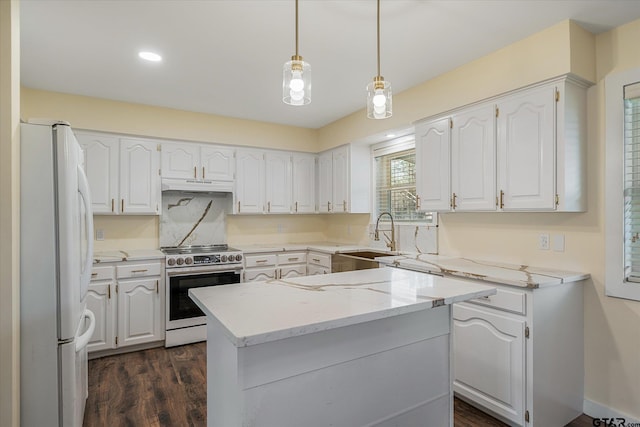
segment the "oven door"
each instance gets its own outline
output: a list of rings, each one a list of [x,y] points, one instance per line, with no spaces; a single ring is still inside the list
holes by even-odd
[[[206,324],[206,318],[204,314],[188,295],[188,290],[194,288],[240,283],[242,266],[220,265],[222,266],[207,266],[166,269],[166,329],[170,330],[187,327]]]

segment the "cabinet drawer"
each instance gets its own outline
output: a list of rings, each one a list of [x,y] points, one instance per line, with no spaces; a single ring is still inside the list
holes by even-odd
[[[93,266],[92,271],[91,277],[91,281],[106,280],[110,280],[114,279],[114,266]]]
[[[307,262],[307,256],[306,252],[297,252],[293,253],[289,253],[279,254],[278,253],[277,258],[278,265],[292,264],[305,263]]]
[[[468,302],[471,303],[494,308],[500,310],[512,312],[524,315],[526,314],[526,292],[515,290],[497,289],[497,293],[494,295],[469,300]]]
[[[116,275],[118,279],[137,277],[154,276],[161,276],[161,264],[158,262],[155,263],[142,263],[130,264],[118,265],[116,268]]]
[[[244,278],[243,282],[256,281],[261,281],[265,280],[274,279],[276,275],[276,268],[250,268],[244,270],[243,278]]]
[[[277,259],[277,255],[273,254],[256,254],[252,255],[245,255],[245,267],[256,267],[271,266],[275,266]]]
[[[310,252],[308,256],[308,263],[318,265],[329,268],[331,267],[331,256],[332,255],[323,253],[315,252]]]

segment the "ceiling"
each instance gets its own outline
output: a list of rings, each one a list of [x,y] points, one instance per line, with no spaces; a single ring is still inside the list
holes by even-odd
[[[21,82],[27,87],[310,128],[318,128],[365,107],[365,86],[376,74],[376,0],[299,0],[299,52],[312,66],[312,103],[306,106],[287,106],[282,101],[282,66],[295,52],[295,4],[292,0],[21,0]],[[640,17],[640,0],[382,0],[381,5],[381,74],[392,83],[393,93],[398,93],[564,20],[572,19],[596,34]],[[139,50],[152,50],[164,56],[162,63],[150,63],[137,58]]]

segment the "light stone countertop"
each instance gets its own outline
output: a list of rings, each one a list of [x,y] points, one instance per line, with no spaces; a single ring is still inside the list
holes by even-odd
[[[474,298],[495,294],[496,290],[492,287],[465,281],[394,268],[382,268],[312,276],[191,289],[188,294],[206,314],[220,322],[227,337],[238,348],[375,320],[450,304]]]
[[[308,250],[330,254],[353,251],[366,250],[387,251],[379,248],[373,248],[369,246],[344,243],[326,242],[312,242],[310,243],[289,243],[279,244],[257,245],[230,245],[241,250],[245,254],[249,254],[271,252],[278,252],[303,250]]]
[[[126,251],[122,250],[106,251],[99,251],[93,253],[94,264],[99,263],[125,261],[134,261],[150,259],[161,259],[165,258],[165,254],[159,250],[145,249],[147,250],[130,250]]]
[[[584,280],[589,278],[591,274],[523,265],[511,264],[439,255],[421,254],[408,254],[399,256],[376,258],[376,260],[382,264],[410,270],[439,274],[446,276],[459,277],[492,283],[528,288],[537,288]]]

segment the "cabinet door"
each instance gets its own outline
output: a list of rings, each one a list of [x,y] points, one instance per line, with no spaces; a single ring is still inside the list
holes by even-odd
[[[463,112],[452,117],[451,154],[451,169],[453,208],[458,211],[496,210],[496,173],[495,106],[491,104],[473,110]]]
[[[116,308],[115,293],[112,295],[115,290],[115,284],[112,282],[93,282],[89,284],[86,298],[87,308],[93,312],[95,316],[95,330],[87,347],[89,352],[115,348],[115,332]]]
[[[163,339],[163,329],[161,323],[161,292],[159,279],[151,278],[150,279],[119,281],[118,286],[118,327],[119,347],[156,341]]]
[[[525,321],[520,318],[497,315],[488,311],[468,307],[462,304],[455,304],[453,310],[454,325],[453,336],[454,370],[454,391],[488,408],[506,418],[520,425],[524,425],[525,391],[525,341],[524,337]]]
[[[234,213],[262,213],[264,210],[264,152],[257,150],[238,150],[236,154],[236,169],[237,173],[236,180],[236,205],[234,208]]]
[[[499,114],[497,119],[498,135],[497,143],[498,157],[498,187],[502,192],[503,210],[555,210],[555,87],[544,87],[511,96],[498,104]]]
[[[350,201],[350,170],[349,147],[346,146],[333,149],[333,164],[332,203],[332,212],[349,212],[350,207],[348,202]]]
[[[333,167],[333,158],[331,152],[326,152],[319,155],[318,160],[318,211],[324,213],[331,212],[332,208],[331,203],[332,203]]]
[[[279,273],[278,278],[288,278],[306,276],[307,272],[307,268],[306,263],[302,265],[289,265],[283,266],[279,268]]]
[[[316,174],[316,156],[309,154],[293,154],[292,159],[292,184],[293,190],[292,194],[293,210],[294,213],[310,213],[315,212],[316,206],[315,188]]]
[[[307,275],[312,276],[310,275],[329,274],[330,272],[330,268],[312,264],[307,265]]]
[[[234,155],[235,151],[231,148],[219,147],[205,145],[201,147],[201,171],[203,179],[221,181],[234,181],[234,169],[235,160]]]
[[[290,153],[273,152],[267,152],[265,155],[265,191],[266,213],[289,213],[291,210],[291,197],[292,193],[291,172],[291,157]]]
[[[112,137],[79,132],[75,132],[77,138],[84,152],[85,164],[85,169],[91,193],[92,205],[94,214],[117,214],[118,192],[118,155],[119,143],[117,137]]]
[[[201,177],[198,175],[199,155],[200,149],[197,144],[181,143],[162,143],[161,158],[161,163],[162,177],[166,178],[195,179]]]
[[[244,270],[244,282],[256,281],[260,281],[267,280],[275,278],[276,271],[276,267],[270,267],[266,268],[250,268]]]
[[[448,117],[432,122],[421,123],[416,126],[416,192],[419,199],[418,206],[421,211],[448,211],[450,207],[450,121]]]
[[[160,187],[158,146],[156,142],[137,140],[121,139],[120,146],[120,214],[159,214]]]

